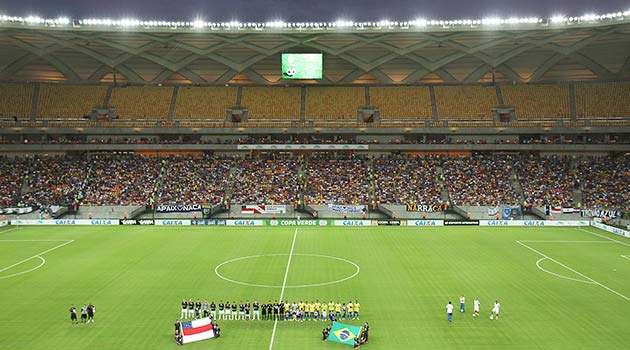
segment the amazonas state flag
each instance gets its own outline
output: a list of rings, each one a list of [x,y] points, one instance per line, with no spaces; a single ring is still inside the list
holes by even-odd
[[[208,339],[214,337],[214,331],[211,322],[211,318],[204,318],[200,319],[186,322],[180,322],[180,330],[183,337],[183,344]]]
[[[353,326],[344,324],[337,322],[333,322],[330,333],[327,340],[349,345],[354,346],[354,339],[360,336],[361,330],[361,326]]]

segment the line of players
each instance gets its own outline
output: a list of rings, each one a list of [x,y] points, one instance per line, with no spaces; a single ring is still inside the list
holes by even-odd
[[[229,301],[225,303],[222,300],[218,303],[198,300],[194,302],[191,298],[187,301],[182,299],[180,319],[195,319],[203,317],[210,317],[214,320],[270,320],[303,321],[308,320],[333,321],[350,319],[359,320],[361,306],[358,300],[342,303],[330,301],[329,303],[316,301],[312,302],[294,302],[290,303],[287,301],[260,303],[256,300],[252,303],[248,301],[238,303]]]
[[[498,321],[500,310],[500,303],[496,299],[490,314],[490,319],[492,320],[496,318]],[[480,301],[475,297],[473,304],[473,312],[472,317],[478,317],[480,312]],[[452,322],[453,316],[453,311],[454,307],[450,300],[446,306],[447,316],[448,322]],[[460,312],[463,313],[465,312],[465,298],[462,294],[459,299],[460,301]]]
[[[95,306],[91,303],[88,305],[83,304],[81,311],[81,323],[94,323]],[[69,309],[71,322],[74,324],[78,324],[79,322],[77,318],[77,310],[73,303]]]

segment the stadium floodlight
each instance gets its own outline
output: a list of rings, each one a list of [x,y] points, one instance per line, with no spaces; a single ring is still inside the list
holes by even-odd
[[[568,19],[565,16],[561,15],[554,15],[556,16],[552,16],[550,20],[551,20],[551,23],[556,24],[564,23],[567,22]]]
[[[485,18],[481,20],[482,25],[498,25],[502,23],[502,21],[500,18],[494,17],[490,17],[492,18]]]
[[[70,21],[67,17],[60,17],[56,19],[55,18],[54,23],[56,25],[67,25],[71,22]]]
[[[201,20],[195,20],[193,23],[193,27],[196,28],[203,28],[205,26],[205,22]]]

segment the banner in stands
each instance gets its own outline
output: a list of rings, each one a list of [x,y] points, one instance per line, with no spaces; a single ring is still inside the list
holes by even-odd
[[[207,219],[203,220],[192,220],[191,224],[193,225],[197,225],[202,226],[200,225],[209,226],[225,226],[226,224],[226,220],[216,219]]]
[[[11,220],[11,225],[119,225],[120,220],[116,219],[58,219],[54,220]]]
[[[408,226],[444,226],[444,221],[442,220],[408,220],[407,223]]]
[[[367,150],[369,149],[368,145],[360,144],[301,144],[297,145],[289,144],[241,144],[236,146],[238,150]]]
[[[401,220],[389,220],[385,219],[383,220],[377,220],[373,221],[372,225],[385,226],[400,226],[401,224]]]
[[[496,216],[499,212],[499,208],[497,207],[488,207],[487,213],[488,211],[488,216],[492,216],[492,217]]]
[[[625,237],[630,238],[630,232],[626,230],[621,229],[611,226],[607,225],[594,221],[593,220],[590,224],[594,227],[610,232],[617,235]]]
[[[460,225],[465,226],[476,226],[480,225],[480,221],[478,220],[444,220],[443,223],[444,226]]]
[[[547,209],[547,215],[552,214],[559,214],[561,213],[566,214],[579,213],[581,210],[578,208],[568,207],[552,206],[548,206]]]
[[[20,215],[29,213],[33,212],[36,208],[34,207],[28,206],[30,207],[16,207],[4,208],[0,208],[0,214],[13,214]]]
[[[367,207],[364,205],[340,205],[328,204],[328,209],[333,212],[342,213],[363,213],[367,211]]]
[[[253,214],[255,215],[260,214],[286,214],[286,205],[241,205],[241,214]]]
[[[509,207],[511,206],[504,206],[502,209],[502,219],[506,220],[507,219],[521,218],[521,207],[519,206]]]
[[[373,221],[367,220],[334,220],[333,223],[334,226],[371,226],[372,222]]]
[[[226,220],[226,226],[263,226],[264,224],[263,220]]]
[[[190,226],[191,224],[191,220],[168,219],[167,219],[164,219],[160,220],[155,220],[155,225],[160,226]]]
[[[443,203],[441,204],[430,205],[422,204],[411,203],[406,205],[406,211],[409,212],[441,212],[447,209],[447,205]]]
[[[321,220],[315,219],[285,219],[281,220],[269,220],[265,222],[270,226],[326,226],[330,223],[326,220],[320,219]]]
[[[192,205],[158,205],[156,208],[156,212],[161,213],[168,213],[187,212],[202,211],[202,206],[199,204],[196,204]]]
[[[620,218],[624,215],[623,214],[620,210],[616,210],[596,209],[583,209],[581,212],[581,216],[586,217],[594,217],[601,218],[605,217],[609,219],[614,218]]]
[[[120,220],[120,225],[154,225],[154,220],[148,219],[123,219],[125,220]]]

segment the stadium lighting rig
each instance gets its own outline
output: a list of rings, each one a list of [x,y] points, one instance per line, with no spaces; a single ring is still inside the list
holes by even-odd
[[[112,28],[157,28],[174,29],[211,30],[287,30],[291,31],[314,30],[390,30],[433,28],[460,28],[495,27],[508,28],[516,26],[551,26],[570,25],[586,23],[598,23],[610,21],[630,20],[630,10],[602,14],[596,14],[592,13],[579,16],[554,15],[548,18],[536,17],[491,17],[479,19],[451,19],[447,20],[425,19],[418,19],[406,21],[396,21],[384,19],[379,21],[352,21],[343,19],[332,22],[286,22],[278,20],[265,22],[242,22],[238,21],[220,22],[210,22],[199,19],[188,21],[143,20],[129,18],[118,19],[100,18],[92,18],[75,20],[65,17],[61,17],[48,19],[33,15],[25,17],[0,15],[0,24],[5,23],[17,25],[52,27],[62,27],[71,26],[77,28],[85,27]]]

